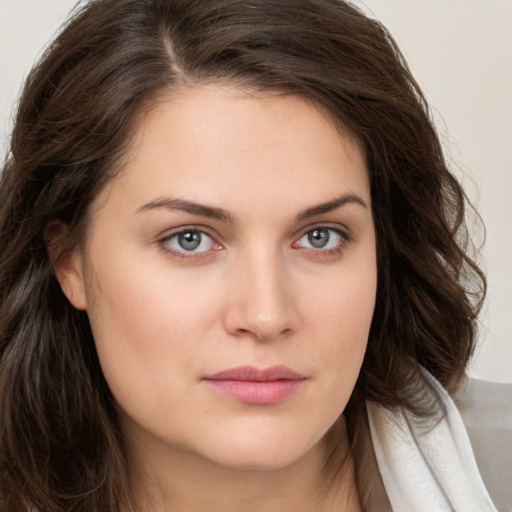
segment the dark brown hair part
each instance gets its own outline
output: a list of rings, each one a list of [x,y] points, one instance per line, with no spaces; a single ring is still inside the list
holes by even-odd
[[[455,387],[474,348],[476,319],[485,290],[485,278],[468,254],[469,240],[465,223],[465,194],[447,168],[425,99],[391,37],[382,25],[342,0],[95,0],[78,9],[26,80],[0,185],[0,486],[0,509],[8,512],[26,511],[28,503],[45,512],[72,511],[97,512],[131,509],[125,457],[112,397],[102,375],[86,313],[74,309],[65,298],[54,276],[44,237],[45,228],[53,218],[69,225],[69,237],[63,242],[62,251],[81,240],[87,228],[87,213],[94,198],[117,171],[128,148],[135,117],[162,92],[211,81],[233,83],[252,90],[299,95],[320,107],[361,141],[369,171],[378,250],[378,294],[368,347],[360,377],[345,413],[353,443],[358,425],[365,420],[365,400],[374,400],[386,406],[400,406],[422,413],[417,383],[421,380],[420,364],[448,388]]]

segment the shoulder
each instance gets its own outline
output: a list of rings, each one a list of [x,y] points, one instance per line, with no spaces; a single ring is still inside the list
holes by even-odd
[[[512,512],[512,384],[500,383],[467,378],[453,397],[465,425],[482,479],[498,510],[508,512]]]
[[[489,427],[490,424],[495,426],[507,428],[512,428],[512,383],[504,383],[494,382],[467,377],[463,382],[453,397],[453,398],[465,420],[469,425]]]
[[[368,418],[374,452],[383,484],[393,510],[453,510],[459,512],[512,512],[512,408],[512,385],[487,384],[470,381],[465,381],[453,401],[438,381],[424,370],[424,396],[438,404],[440,414],[430,418],[418,416],[412,411],[400,407],[388,408],[372,402],[367,402]]]

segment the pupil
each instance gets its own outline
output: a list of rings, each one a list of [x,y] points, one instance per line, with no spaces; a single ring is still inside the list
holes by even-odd
[[[186,232],[179,235],[178,240],[180,246],[185,250],[194,250],[200,245],[201,241],[201,234],[198,232]]]
[[[328,230],[322,229],[315,229],[310,232],[308,236],[309,241],[313,247],[318,248],[322,248],[328,243],[329,239],[329,234]]]

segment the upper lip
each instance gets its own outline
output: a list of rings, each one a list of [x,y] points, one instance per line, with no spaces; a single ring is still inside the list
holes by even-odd
[[[262,369],[249,365],[245,365],[224,370],[212,375],[205,377],[205,380],[233,380],[242,381],[265,382],[280,380],[305,380],[305,376],[283,365],[278,365]]]

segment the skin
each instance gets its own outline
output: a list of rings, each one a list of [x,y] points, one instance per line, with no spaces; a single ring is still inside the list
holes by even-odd
[[[330,500],[318,496],[326,450],[325,434],[344,411],[362,364],[374,307],[377,275],[375,241],[368,177],[361,149],[348,133],[341,133],[319,110],[298,97],[250,94],[221,84],[188,88],[163,100],[139,120],[127,164],[99,195],[91,207],[91,221],[85,242],[60,258],[56,270],[63,290],[76,308],[87,310],[103,372],[116,401],[129,452],[133,483],[145,510],[215,511],[360,510],[350,458]],[[263,368],[284,364],[306,378],[292,395],[274,404],[248,404],[208,387],[204,377],[242,364]],[[186,251],[181,244],[187,230],[202,237],[198,248]],[[223,210],[215,219],[199,208],[183,210],[183,201]],[[326,246],[318,247],[310,241],[315,227],[330,238]],[[327,204],[322,211],[310,209]]]

